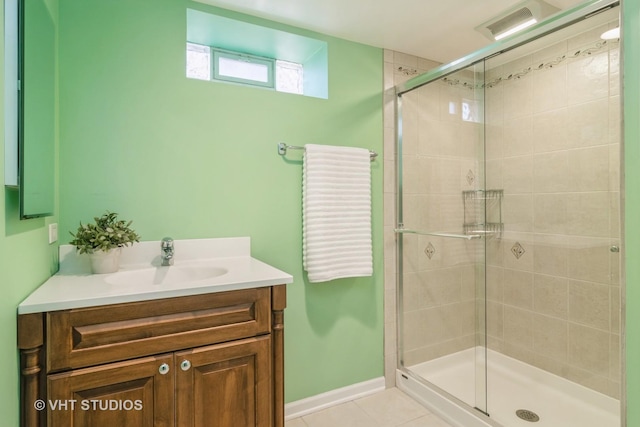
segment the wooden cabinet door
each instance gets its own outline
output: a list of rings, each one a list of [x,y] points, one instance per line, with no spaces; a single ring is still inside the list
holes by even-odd
[[[172,427],[174,423],[174,412],[175,368],[173,354],[148,357],[50,375],[48,379],[48,400],[46,404],[49,427],[91,427],[106,426],[115,427],[119,426],[134,427]]]
[[[179,352],[175,353],[176,373],[176,418],[178,427],[273,427],[273,398],[271,380],[272,363],[271,350],[271,337],[267,335]]]

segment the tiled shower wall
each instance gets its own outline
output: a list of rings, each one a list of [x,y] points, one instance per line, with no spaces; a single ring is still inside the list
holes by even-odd
[[[486,89],[486,189],[504,189],[502,212],[505,229],[502,238],[487,238],[486,268],[488,346],[493,349],[612,396],[619,397],[620,320],[619,245],[619,114],[618,43],[598,44],[605,26],[505,64],[498,64],[499,57],[487,62],[487,81],[495,83]],[[461,103],[474,97],[474,73],[450,76],[449,83],[438,82],[403,96],[404,171],[404,228],[445,232],[460,232],[465,213],[461,191],[482,187],[483,169],[478,124],[461,120]],[[475,309],[476,293],[483,298],[482,278],[483,242],[413,235],[404,238],[403,348],[405,365],[410,365],[473,346],[479,335],[474,334],[480,317]],[[385,94],[385,257],[386,373],[388,385],[393,384],[396,364],[395,228],[395,167],[394,163],[395,127],[392,93]],[[390,87],[438,64],[395,52],[385,51],[385,88]]]

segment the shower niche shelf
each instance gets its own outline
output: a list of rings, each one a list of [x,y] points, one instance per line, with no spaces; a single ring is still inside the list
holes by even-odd
[[[502,218],[502,202],[504,193],[502,189],[494,189],[490,190],[477,190],[463,191],[464,211],[463,233],[466,235],[490,235],[498,238],[502,237],[504,226]]]

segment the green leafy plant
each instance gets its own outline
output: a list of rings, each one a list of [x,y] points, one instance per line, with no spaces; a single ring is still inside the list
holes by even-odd
[[[114,248],[132,245],[135,242],[139,242],[140,237],[134,230],[130,228],[132,221],[126,222],[127,221],[117,219],[117,214],[108,211],[100,217],[94,217],[95,223],[80,224],[76,234],[69,232],[75,238],[69,242],[74,245],[80,254],[86,253],[90,254],[96,251],[107,251]]]

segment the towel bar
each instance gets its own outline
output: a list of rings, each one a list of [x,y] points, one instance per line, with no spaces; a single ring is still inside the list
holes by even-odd
[[[393,232],[400,234],[414,234],[431,236],[442,237],[456,238],[468,240],[477,239],[483,238],[481,234],[459,234],[455,233],[433,232],[423,231],[400,228],[396,228]],[[484,234],[489,234],[488,232]]]
[[[297,150],[304,150],[305,148],[300,146],[288,145],[284,143],[278,143],[278,154],[282,155],[283,156],[285,155],[288,149]],[[371,160],[373,161],[378,155],[376,152],[369,150]]]

